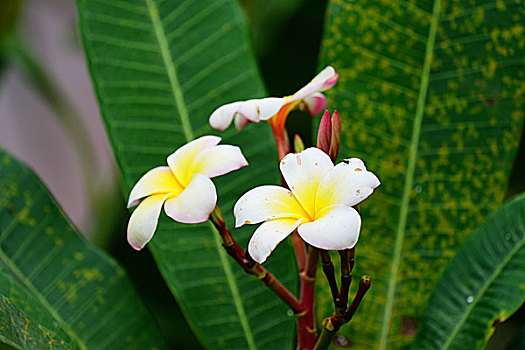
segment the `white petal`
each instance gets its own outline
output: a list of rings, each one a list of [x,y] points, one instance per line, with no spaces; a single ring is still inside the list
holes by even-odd
[[[320,185],[316,200],[316,212],[320,211],[324,208],[334,205],[342,205],[353,206],[361,202],[373,193],[374,189],[380,185],[379,179],[371,172],[367,171],[365,165],[360,159],[352,158],[340,163],[331,170],[322,181]]]
[[[237,113],[235,116],[235,118],[234,122],[235,126],[238,131],[242,130],[250,121],[241,115],[242,114]]]
[[[130,193],[127,207],[129,208],[138,204],[141,198],[155,194],[175,193],[177,195],[184,189],[177,181],[169,167],[164,166],[152,169],[142,176],[133,188]]]
[[[315,215],[314,206],[319,184],[329,171],[334,167],[332,162],[328,155],[322,151],[316,148],[309,148],[299,153],[288,154],[281,160],[280,165],[281,172],[289,187],[292,192],[308,214],[313,218]]]
[[[312,81],[295,93],[287,102],[297,101],[315,93],[324,91],[332,87],[336,83],[338,76],[333,67],[329,66],[320,72],[317,76],[312,79]]]
[[[228,173],[232,171],[248,165],[247,161],[243,155],[239,147],[230,145],[219,145],[205,150],[201,152],[194,158],[191,171],[194,173],[199,173],[205,175],[210,178]]]
[[[201,152],[217,145],[221,140],[221,138],[217,136],[207,135],[208,136],[203,136],[188,143],[178,149],[167,158],[167,162],[172,171],[181,185],[186,186],[189,184],[193,175],[192,171],[193,161],[196,156]]]
[[[204,175],[199,174],[195,174],[187,188],[178,196],[167,200],[164,207],[166,214],[174,220],[183,223],[198,223],[206,221],[216,205],[217,199],[216,189],[212,181]]]
[[[246,224],[255,224],[264,221],[279,218],[300,218],[306,216],[303,209],[290,191],[282,187],[268,185],[255,188],[244,194],[237,202],[234,207],[234,215],[236,219],[236,228]]]
[[[137,250],[141,250],[152,238],[157,226],[162,205],[169,194],[163,194],[159,195],[153,195],[145,198],[133,212],[129,221],[127,231],[127,238],[130,245]]]
[[[316,115],[323,111],[326,108],[327,104],[326,97],[321,93],[315,93],[313,94],[308,96],[303,99],[303,103],[305,106],[306,111],[312,115]]]
[[[243,102],[237,111],[239,113],[251,121],[256,122],[269,119],[277,113],[284,104],[285,100],[284,98],[268,97],[270,98],[258,99],[254,99]]]
[[[238,108],[242,102],[234,102],[222,106],[218,108],[211,114],[209,119],[209,123],[211,127],[217,130],[225,130],[231,123],[235,114],[236,114]]]
[[[278,219],[265,222],[259,226],[250,239],[248,246],[248,252],[253,259],[259,263],[263,263],[279,243],[297,228],[297,226],[301,223],[303,219]]]
[[[355,209],[347,206],[334,206],[322,212],[320,218],[312,222],[301,224],[298,228],[299,235],[309,244],[315,247],[328,250],[340,250],[354,247],[357,242],[361,225],[361,218]]]

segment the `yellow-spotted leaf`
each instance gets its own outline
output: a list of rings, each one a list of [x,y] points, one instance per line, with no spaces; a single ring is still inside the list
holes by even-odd
[[[524,85],[525,21],[523,1],[449,0],[409,1],[380,0],[368,1],[330,0],[328,9],[320,66],[331,64],[340,75],[337,87],[327,92],[330,107],[339,109],[342,121],[341,157],[360,157],[383,183],[374,195],[360,206],[363,222],[361,238],[356,248],[356,272],[372,275],[372,287],[352,323],[342,328],[341,334],[351,339],[354,349],[397,349],[411,343],[436,280],[467,235],[485,219],[486,215],[501,205],[522,129],[524,112]],[[330,314],[332,306],[327,301],[320,309],[320,318]]]
[[[78,349],[78,344],[71,340],[64,329],[57,325],[53,315],[17,280],[13,277],[0,272],[0,348],[15,349]],[[17,307],[17,303],[21,304],[24,309]],[[51,332],[49,329],[55,329]]]
[[[221,133],[208,127],[208,119],[213,111],[220,106],[233,101],[264,97],[264,91],[250,47],[245,16],[235,0],[128,0],[77,0],[80,28],[90,71],[101,110],[122,176],[126,195],[141,176],[150,169],[166,164],[166,157],[186,142],[206,134],[220,135],[223,139],[222,143],[240,146],[250,166],[213,179],[218,191],[218,203],[230,228],[234,227],[232,209],[237,199],[252,187],[278,182],[278,163],[269,126],[265,123],[249,125],[239,133],[233,127]],[[281,301],[251,276],[247,275],[224,251],[220,237],[209,222],[193,225],[175,223],[162,213],[154,237],[148,245],[166,282],[199,340],[208,349],[282,349],[292,347],[294,321]],[[296,274],[294,261],[289,245],[281,245],[266,266],[288,287],[295,290]],[[248,238],[255,228],[233,230],[233,235],[243,248],[247,247]]]
[[[88,245],[65,218],[53,199],[35,175],[28,169],[6,153],[0,150],[0,283],[1,306],[6,313],[0,313],[0,341],[12,347],[21,348],[62,348],[62,340],[69,348],[90,349],[162,349],[164,345],[156,325],[145,309],[122,268],[115,261],[99,250]],[[50,346],[39,346],[39,341],[50,341]],[[16,319],[3,319],[12,313]],[[25,339],[24,334],[35,339]]]

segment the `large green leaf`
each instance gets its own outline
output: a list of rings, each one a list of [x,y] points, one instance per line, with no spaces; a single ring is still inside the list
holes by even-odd
[[[394,349],[411,342],[433,286],[444,267],[468,234],[493,210],[501,205],[523,124],[524,59],[525,39],[523,21],[523,3],[519,1],[387,1],[355,1],[333,0],[329,3],[321,66],[332,64],[341,76],[338,85],[328,92],[329,105],[341,113],[343,128],[341,157],[356,156],[362,158],[383,183],[375,194],[362,205],[363,231],[356,252],[357,270],[372,275],[372,287],[353,323],[343,328],[342,333],[350,337],[356,348]],[[321,310],[325,316],[332,307],[327,303]]]
[[[208,125],[208,118],[213,109],[224,103],[236,100],[263,96],[264,92],[248,42],[245,17],[234,0],[170,1],[145,0],[121,1],[78,0],[77,4],[83,41],[98,100],[123,178],[126,194],[143,173],[154,167],[164,165],[169,154],[191,139],[212,132]],[[149,246],[167,283],[200,341],[208,348],[277,349],[288,348],[293,342],[293,319],[287,315],[285,306],[260,283],[244,273],[224,252],[218,235],[209,223],[187,225],[175,223],[162,214],[157,232]],[[220,205],[229,226],[233,227],[232,209],[236,200],[251,187],[278,181],[276,155],[268,125],[251,125],[239,133],[233,128],[222,134],[225,143],[240,145],[251,166],[213,180],[218,188]],[[268,265],[269,269],[291,289],[295,289],[296,273],[289,246],[283,245]],[[249,228],[233,232],[242,246],[246,246]]]
[[[27,326],[41,326],[77,348],[112,349],[125,347],[129,349],[158,349],[164,347],[157,328],[146,311],[121,267],[113,260],[97,249],[90,246],[78,235],[59,209],[45,188],[31,171],[0,150],[0,294],[9,300],[9,309],[14,306],[38,325],[26,321]],[[8,337],[10,330],[6,329],[7,334],[0,330],[4,337]]]
[[[414,343],[414,349],[481,349],[493,332],[495,323],[504,321],[516,311],[525,300],[525,195],[521,195],[490,216],[468,239],[448,266],[437,285],[426,312],[421,329]]]

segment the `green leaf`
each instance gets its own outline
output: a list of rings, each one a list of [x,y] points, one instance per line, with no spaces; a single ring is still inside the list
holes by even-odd
[[[208,119],[214,109],[227,102],[265,96],[249,44],[245,18],[237,3],[231,0],[169,1],[144,0],[109,1],[77,0],[80,26],[89,66],[101,110],[124,182],[126,194],[140,177],[151,168],[166,164],[166,157],[176,149],[195,137],[214,132],[208,127]],[[258,281],[245,274],[225,252],[218,235],[210,223],[187,225],[175,223],[162,214],[153,240],[148,244],[169,287],[179,303],[190,325],[204,346],[211,349],[235,348],[252,349],[289,348],[293,342],[293,318],[286,315],[286,307]],[[224,143],[240,145],[251,166],[213,180],[218,188],[219,204],[229,227],[233,227],[232,209],[235,202],[244,192],[255,186],[278,182],[276,153],[268,123],[247,126],[241,133],[232,128],[221,134]],[[296,283],[296,270],[289,245],[281,245],[267,267],[286,285],[294,291]],[[240,245],[245,247],[250,233],[256,228],[252,227],[232,232]]]
[[[157,329],[141,302],[121,267],[113,260],[97,249],[88,245],[65,218],[45,188],[31,171],[0,150],[0,274],[0,294],[4,296],[22,312],[51,332],[69,337],[71,345],[79,348],[114,349],[126,344],[127,349],[158,349],[164,347]]]
[[[411,343],[430,293],[439,275],[469,233],[484,220],[487,214],[501,205],[523,126],[524,54],[525,42],[522,5],[519,1],[377,1],[331,0],[329,4],[320,65],[332,64],[340,75],[339,83],[327,93],[331,108],[337,108],[341,114],[343,129],[341,157],[362,157],[370,170],[377,174],[382,183],[372,197],[360,206],[363,220],[363,230],[356,252],[357,274],[366,273],[372,276],[372,286],[353,322],[343,328],[342,333],[351,339],[356,349],[395,349]],[[333,307],[327,302],[320,310],[323,317],[330,314]]]
[[[54,319],[53,315],[20,283],[12,277],[0,272],[0,316],[0,348],[9,345],[8,349],[25,349],[29,348],[34,349],[42,348],[57,349],[72,349],[71,343],[71,339],[63,329],[53,325]],[[15,301],[23,305],[24,311],[15,305]],[[49,331],[49,328],[55,328],[54,332]],[[36,317],[28,316],[27,312]]]
[[[525,300],[525,195],[521,195],[490,216],[467,240],[450,263],[438,283],[428,306],[421,329],[414,343],[414,349],[482,349],[494,329],[496,322],[503,322],[519,308]]]

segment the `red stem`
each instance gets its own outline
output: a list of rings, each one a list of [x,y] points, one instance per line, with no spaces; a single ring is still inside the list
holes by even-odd
[[[319,252],[316,248],[310,247],[308,254],[308,258],[305,270],[300,274],[301,280],[301,302],[307,311],[304,317],[298,319],[298,349],[311,349],[315,346],[316,338],[316,329],[314,313],[315,282],[317,266],[319,258]]]
[[[303,306],[296,297],[291,294],[276,278],[259,264],[251,259],[237,243],[233,238],[226,226],[222,215],[218,207],[216,207],[210,216],[210,220],[218,231],[223,241],[223,246],[229,255],[248,273],[253,275],[260,280],[275,294],[292,309],[295,314],[300,315],[306,312]]]
[[[289,139],[287,135],[286,130],[284,126],[276,125],[275,123],[271,123],[273,133],[277,148],[279,159],[280,160],[287,154],[290,152],[290,148]]]
[[[316,341],[316,331],[314,309],[315,285],[315,277],[319,254],[317,249],[313,248],[309,250],[309,255],[306,254],[306,247],[304,241],[295,231],[292,235],[292,240],[295,253],[297,260],[297,264],[300,276],[300,302],[304,311],[297,315],[297,330],[298,340],[297,349],[310,350],[314,348]],[[270,122],[277,148],[279,160],[285,157],[284,156],[290,152],[290,146],[289,141],[284,124],[283,118]],[[281,175],[282,184],[286,189],[289,186]]]

